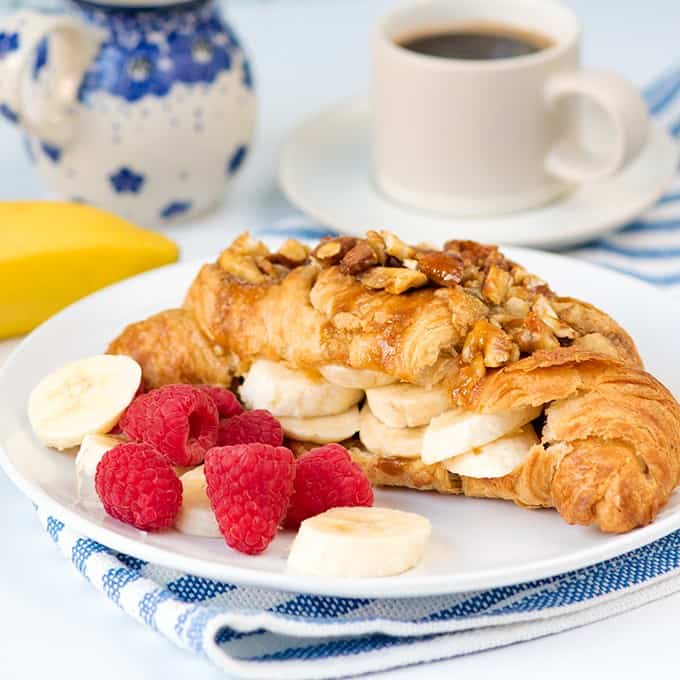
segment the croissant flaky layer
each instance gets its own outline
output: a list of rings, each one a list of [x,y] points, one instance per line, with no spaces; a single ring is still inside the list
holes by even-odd
[[[418,459],[384,458],[354,447],[352,454],[374,483],[505,499],[530,507],[555,507],[568,523],[598,525],[603,531],[624,531],[651,522],[680,480],[680,408],[671,394],[641,367],[639,356],[629,335],[608,316],[588,303],[555,295],[545,283],[503,257],[496,248],[468,242],[450,241],[443,250],[409,246],[390,234],[370,232],[365,240],[342,238],[322,241],[311,253],[300,244],[288,242],[277,253],[243,235],[212,264],[204,265],[188,292],[183,308],[164,312],[128,327],[110,346],[109,352],[130,354],[141,363],[147,387],[176,382],[228,384],[246,372],[255,360],[266,358],[309,371],[331,364],[383,372],[405,382],[427,386],[444,383],[450,391],[452,407],[491,413],[532,405],[545,407],[541,441],[512,473],[497,479],[467,478],[450,473],[440,464],[427,466]]]

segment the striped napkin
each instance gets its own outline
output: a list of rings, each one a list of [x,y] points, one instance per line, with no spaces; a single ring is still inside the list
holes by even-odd
[[[86,537],[75,534],[58,519],[39,513],[42,523],[65,557],[98,589],[140,623],[152,627],[175,644],[206,658],[233,675],[256,679],[298,680],[349,676],[452,657],[541,637],[612,616],[680,590],[680,531],[620,557],[590,567],[534,582],[463,594],[404,599],[338,598],[272,591],[205,579],[152,564],[117,552]],[[572,250],[571,254],[680,291],[680,174],[661,201],[643,216],[613,234]],[[646,92],[652,113],[678,137],[680,133],[680,68],[659,79]],[[281,222],[270,234],[316,239],[330,231],[295,217]]]

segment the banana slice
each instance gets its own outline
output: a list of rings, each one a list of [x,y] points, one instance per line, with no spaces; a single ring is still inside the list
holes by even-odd
[[[375,417],[368,403],[365,403],[361,410],[359,436],[361,441],[368,451],[374,454],[387,457],[401,457],[414,458],[421,456],[425,427],[407,428],[393,428],[386,425]]]
[[[75,460],[76,481],[78,498],[86,500],[98,498],[95,487],[95,477],[98,464],[106,452],[126,440],[122,437],[112,435],[88,434],[83,439]]]
[[[405,383],[398,383],[391,385],[366,390],[366,397],[373,413],[384,424],[394,428],[414,427],[426,425],[435,417],[450,409],[450,398],[447,390],[442,387],[427,388]]]
[[[449,411],[435,418],[425,430],[421,458],[427,464],[433,464],[464,453],[476,447],[482,446],[518,429],[538,416],[542,407],[527,407],[499,413],[487,414],[468,412],[459,409]]]
[[[421,561],[431,532],[431,522],[423,516],[391,509],[372,507],[338,507],[303,521],[293,543],[288,559],[288,569],[302,574],[335,577],[376,577],[396,575],[413,568]]]
[[[121,355],[98,355],[68,364],[42,379],[32,392],[29,399],[28,414],[31,425],[36,435],[44,444],[61,450],[79,445],[87,434],[105,433],[111,430],[134,397],[141,381],[141,368],[132,358]]]
[[[322,376],[330,383],[343,387],[364,389],[377,387],[387,385],[395,382],[398,380],[382,372],[377,371],[356,369],[339,365],[326,365],[319,369]]]
[[[527,458],[532,447],[540,442],[533,428],[530,423],[517,432],[502,437],[492,442],[450,459],[442,463],[451,472],[464,476],[478,478],[493,478],[502,477],[510,473]]]
[[[182,505],[175,521],[175,526],[178,531],[189,535],[218,538],[222,535],[220,531],[206,491],[207,484],[204,473],[204,469],[202,465],[188,471],[179,478],[183,485]]]
[[[279,417],[278,419],[286,436],[299,441],[323,444],[342,441],[351,437],[359,431],[360,423],[358,406],[354,406],[348,410],[336,415],[304,418],[290,417]]]
[[[363,397],[363,390],[335,386],[324,379],[305,372],[292,370],[280,363],[266,360],[257,360],[251,367],[240,389],[240,395],[245,405],[250,409],[266,409],[276,416],[313,417],[341,414],[358,403]]]

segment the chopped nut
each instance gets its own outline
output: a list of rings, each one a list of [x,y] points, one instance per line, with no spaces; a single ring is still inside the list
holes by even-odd
[[[456,405],[463,406],[466,400],[477,384],[486,375],[486,369],[482,355],[478,355],[473,358],[472,362],[460,368],[451,389],[452,400]]]
[[[383,289],[390,293],[399,294],[411,288],[421,287],[427,283],[428,279],[422,272],[410,270],[406,268],[390,267],[373,267],[368,270],[359,276],[361,283],[367,287],[373,289]]]
[[[559,342],[548,325],[545,324],[534,312],[530,312],[524,319],[517,319],[506,324],[504,329],[517,344],[521,352],[530,354],[537,350],[546,349],[553,349],[560,346]]]
[[[403,266],[409,269],[413,270],[417,270],[418,268],[418,261],[415,259],[410,259],[408,258],[403,261]]]
[[[466,337],[460,358],[466,363],[472,363],[476,356],[482,355],[485,367],[498,367],[517,360],[519,356],[519,349],[506,332],[483,319],[476,322],[472,330]]]
[[[352,237],[339,237],[335,238],[330,238],[322,240],[312,253],[315,258],[327,265],[334,265],[341,261],[346,254],[353,248],[357,240]]]
[[[243,255],[249,255],[266,256],[269,254],[269,250],[263,242],[253,239],[248,232],[244,232],[235,239],[229,247],[229,250],[236,254]]]
[[[307,261],[309,249],[304,245],[295,239],[287,239],[280,247],[277,252],[269,256],[270,261],[276,264],[280,264],[292,268],[301,265]]]
[[[482,295],[489,301],[498,305],[502,303],[505,299],[512,281],[512,277],[510,273],[494,264],[489,269],[486,275],[482,288]]]
[[[273,263],[267,257],[259,256],[254,257],[255,262],[260,270],[267,275],[272,276],[276,273]]]
[[[380,232],[385,244],[387,254],[391,255],[401,261],[414,258],[416,252],[414,248],[405,243],[394,234],[384,230]]]
[[[335,327],[341,330],[361,330],[363,327],[362,321],[356,316],[348,312],[340,312],[333,317],[332,321]]]
[[[362,272],[376,265],[378,261],[376,254],[366,241],[358,241],[346,254],[342,259],[340,263],[340,269],[343,274],[354,275]]]
[[[385,243],[381,235],[375,231],[371,230],[367,232],[367,241],[369,245],[375,253],[377,258],[378,264],[383,265],[385,264],[387,257]]]
[[[569,339],[573,339],[577,337],[576,331],[560,319],[548,300],[545,296],[539,295],[534,301],[532,308],[537,315],[553,332],[558,338]]]
[[[457,285],[461,282],[464,267],[462,259],[457,254],[435,251],[420,253],[417,256],[419,270],[425,274],[432,282],[441,286],[445,286],[449,287]]]
[[[459,255],[462,259],[465,265],[471,265],[476,268],[489,268],[493,263],[504,269],[508,269],[513,265],[499,251],[497,246],[485,245],[473,241],[465,240],[452,240],[445,243],[443,251]]]
[[[219,264],[222,269],[232,275],[249,283],[256,284],[261,283],[267,280],[266,275],[260,270],[252,256],[236,254],[229,249],[220,254]]]
[[[510,297],[505,301],[504,306],[505,311],[509,314],[516,317],[523,317],[527,315],[529,311],[529,305],[526,300],[516,297]]]

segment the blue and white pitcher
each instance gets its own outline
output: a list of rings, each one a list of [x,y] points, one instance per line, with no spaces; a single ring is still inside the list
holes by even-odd
[[[254,132],[256,107],[250,63],[233,31],[223,20],[213,0],[196,0],[180,4],[158,3],[146,6],[150,0],[131,0],[142,7],[129,7],[122,3],[105,5],[72,0],[62,15],[23,11],[0,20],[0,114],[19,125],[27,135],[27,149],[52,192],[68,199],[105,207],[145,225],[194,216],[213,207],[221,198],[227,180],[237,172],[248,152]]]

